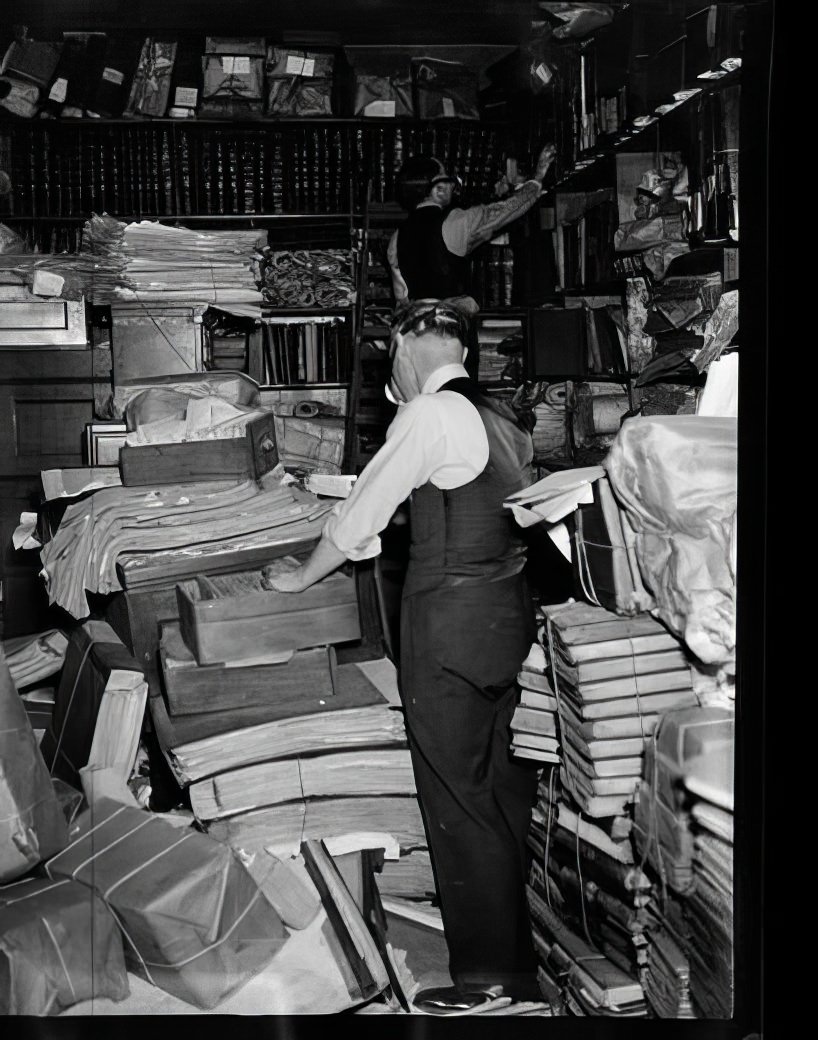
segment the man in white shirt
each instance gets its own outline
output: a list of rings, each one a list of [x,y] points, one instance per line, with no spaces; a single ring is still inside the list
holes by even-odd
[[[491,203],[462,208],[453,205],[458,179],[448,173],[441,162],[432,156],[413,156],[406,160],[398,175],[398,197],[403,207],[410,211],[406,221],[391,237],[387,252],[395,299],[398,303],[426,298],[449,299],[465,298],[472,313],[477,312],[478,304],[470,295],[468,257],[476,248],[494,238],[500,230],[530,210],[541,196],[543,181],[556,156],[554,144],[542,148],[532,177],[528,179],[515,175],[513,179],[503,178],[504,190],[512,189],[507,197]],[[477,369],[476,348],[467,366],[475,376]]]
[[[535,992],[535,961],[524,889],[527,865],[525,840],[536,790],[536,769],[511,758],[509,726],[516,702],[515,678],[535,636],[533,604],[523,577],[524,547],[504,499],[531,482],[531,436],[519,427],[512,412],[482,396],[464,369],[467,318],[447,301],[418,301],[398,311],[393,327],[391,393],[401,404],[383,445],[359,477],[348,499],[336,506],[312,555],[302,567],[273,581],[280,591],[301,591],[346,561],[370,558],[380,552],[379,535],[403,500],[410,500],[411,550],[401,609],[400,685],[417,787],[435,872],[455,991],[430,995],[429,1010],[442,1010],[483,1000],[487,993],[529,997]]]

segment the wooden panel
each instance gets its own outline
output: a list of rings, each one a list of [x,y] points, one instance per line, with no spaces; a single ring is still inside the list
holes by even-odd
[[[169,711],[172,716],[195,714],[276,703],[292,703],[295,711],[306,694],[328,697],[333,695],[332,672],[333,649],[324,647],[296,652],[289,661],[279,664],[254,665],[238,668],[227,668],[220,665],[198,665],[182,639],[179,624],[163,625],[160,646],[162,670]]]
[[[90,382],[56,385],[0,386],[0,475],[37,475],[42,469],[83,465],[82,443],[85,424],[93,420],[94,387]]]

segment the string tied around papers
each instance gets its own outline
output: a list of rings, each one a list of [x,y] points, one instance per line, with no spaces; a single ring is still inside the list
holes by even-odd
[[[49,773],[53,777],[54,771],[58,763],[64,736],[67,728],[73,702],[86,661],[93,645],[93,641],[89,641],[83,653],[74,681],[69,697],[62,728],[57,743]],[[75,765],[69,761],[69,763],[73,769],[78,769]]]

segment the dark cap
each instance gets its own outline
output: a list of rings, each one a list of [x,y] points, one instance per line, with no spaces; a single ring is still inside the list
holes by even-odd
[[[425,299],[406,303],[397,307],[391,322],[391,333],[404,335],[411,334],[418,336],[428,333],[434,333],[444,338],[454,338],[466,346],[468,339],[469,317],[466,311],[447,300]]]

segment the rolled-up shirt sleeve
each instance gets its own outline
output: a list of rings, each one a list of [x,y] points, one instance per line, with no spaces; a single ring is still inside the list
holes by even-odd
[[[421,395],[400,408],[387,433],[385,442],[359,476],[349,497],[338,504],[330,515],[323,530],[323,537],[350,560],[364,560],[378,555],[381,549],[380,535],[397,509],[415,489],[426,483],[434,472],[446,462],[446,433],[438,405],[433,395]]]

